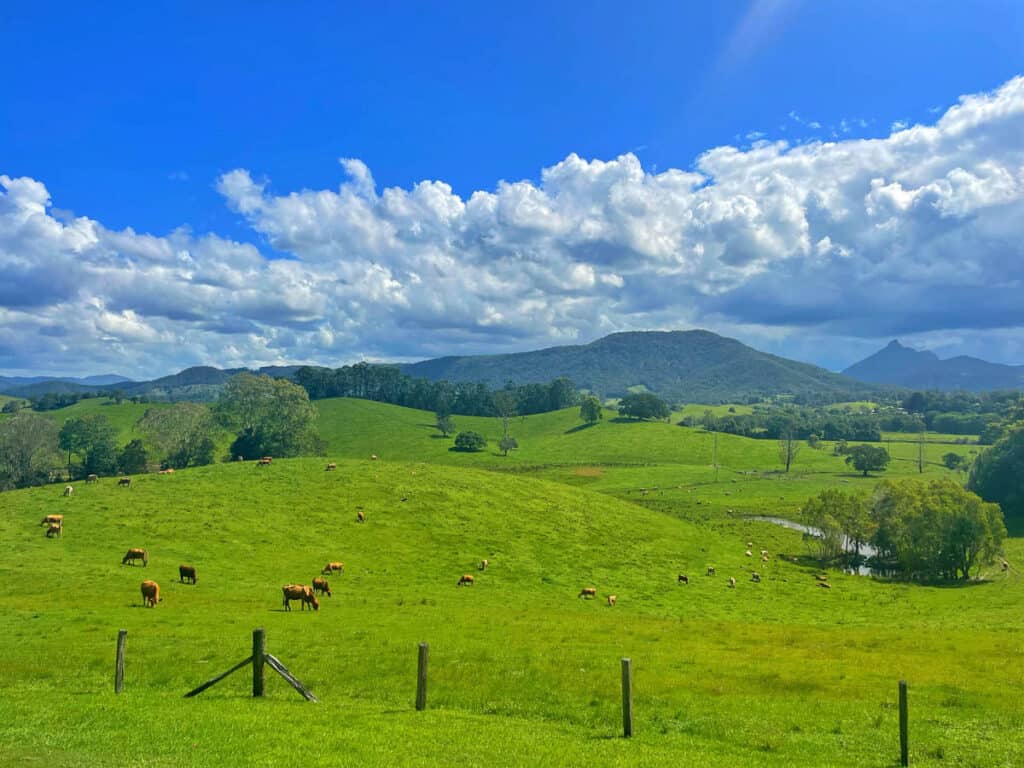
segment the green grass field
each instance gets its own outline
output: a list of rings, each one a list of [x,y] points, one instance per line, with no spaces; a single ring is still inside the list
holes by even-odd
[[[357,400],[319,401],[327,457],[216,465],[165,476],[139,476],[128,490],[105,478],[64,498],[58,485],[0,495],[0,764],[61,766],[152,765],[451,765],[892,766],[898,764],[896,681],[910,681],[913,765],[1014,766],[1024,763],[1024,667],[1019,663],[1024,645],[1024,539],[1009,539],[1005,550],[1014,570],[968,586],[928,587],[832,573],[832,590],[817,589],[806,545],[796,532],[743,517],[749,513],[792,516],[808,496],[829,485],[869,490],[878,478],[856,476],[830,449],[803,448],[790,474],[781,473],[775,443],[719,435],[717,481],[712,461],[714,435],[668,424],[605,421],[582,429],[574,409],[515,420],[509,428],[522,447],[509,456],[455,453],[432,426],[432,414]],[[249,654],[252,628],[266,627],[269,647],[322,701],[309,705],[268,670],[268,697],[250,700],[248,672],[242,670],[194,700],[183,693]],[[329,559],[347,563],[318,613],[281,610],[281,584],[310,581]],[[634,660],[635,738],[620,739],[619,659]],[[429,711],[413,712],[417,642],[431,643]],[[112,693],[114,643],[118,628],[129,629],[125,692]],[[887,476],[917,476],[916,445],[901,445]],[[38,521],[54,512],[66,515],[65,538],[48,541]],[[500,437],[499,420],[455,417],[457,427]],[[138,585],[144,577],[161,583],[163,603],[143,609]],[[746,542],[774,553],[751,584]],[[147,547],[149,567],[120,566],[125,549]],[[177,566],[186,561],[198,567],[198,585],[177,583]],[[583,586],[596,586],[599,600],[578,599]],[[472,588],[455,586],[463,572],[477,576]],[[928,444],[928,462],[952,448]],[[952,474],[929,462],[925,476]]]

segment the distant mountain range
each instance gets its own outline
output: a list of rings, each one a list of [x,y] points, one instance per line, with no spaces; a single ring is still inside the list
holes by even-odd
[[[110,393],[117,390],[126,397],[141,396],[157,400],[175,400],[210,401],[216,399],[225,382],[233,376],[249,369],[239,368],[225,370],[207,366],[200,366],[186,369],[178,373],[153,380],[138,382],[114,375],[79,378],[24,377],[0,377],[0,393],[14,397],[37,398],[49,393],[64,394]],[[253,372],[276,377],[291,378],[300,366],[270,366],[257,369]]]
[[[496,388],[510,381],[516,384],[547,382],[559,376],[567,376],[580,386],[608,398],[646,389],[670,400],[708,403],[738,401],[784,394],[808,395],[836,400],[853,400],[878,395],[881,388],[807,364],[760,352],[738,341],[703,330],[615,333],[586,345],[554,347],[531,352],[513,354],[439,358],[401,366],[404,372],[414,377],[457,382],[484,382]]]
[[[914,350],[893,340],[886,347],[843,371],[844,375],[867,382],[897,386],[918,390],[932,389],[949,390],[987,391],[997,389],[1024,389],[1024,366],[1014,366],[989,362],[964,355],[941,360],[934,352]]]

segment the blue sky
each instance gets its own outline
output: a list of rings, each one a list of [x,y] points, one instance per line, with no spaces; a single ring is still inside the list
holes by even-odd
[[[1024,73],[1024,11],[1019,3],[753,1],[723,3],[350,3],[153,3],[0,7],[7,65],[0,92],[0,199],[0,266],[11,278],[0,292],[0,373],[93,373],[114,369],[132,376],[157,375],[186,364],[324,363],[511,350],[591,340],[617,329],[708,327],[765,349],[836,368],[851,363],[895,336],[944,354],[967,353],[1024,364],[1024,319],[1014,298],[1024,271],[1021,263],[1024,129],[1015,78]],[[942,121],[963,96],[978,120]]]

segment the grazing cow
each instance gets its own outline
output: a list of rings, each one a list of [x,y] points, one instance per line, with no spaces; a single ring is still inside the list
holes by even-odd
[[[815,578],[820,582],[823,582],[828,580],[829,576],[826,574],[816,574]]]
[[[141,582],[141,592],[144,606],[155,607],[160,600],[160,587],[155,581],[148,580]]]
[[[364,511],[360,510],[357,513],[357,521],[360,523],[365,523],[366,519]]]
[[[53,514],[51,515],[46,515],[41,521],[40,525],[46,525],[55,523],[58,524],[62,524],[63,519],[63,515],[59,514]]]
[[[745,552],[745,556],[750,557],[752,557],[752,551],[749,549],[748,548]]]
[[[197,581],[196,570],[194,566],[182,564],[183,565],[179,565],[179,576],[182,583],[188,582],[194,585]]]
[[[824,582],[818,582],[816,586],[827,589],[831,589],[832,585],[828,583]]]
[[[751,577],[751,581],[755,583],[759,583],[761,582],[761,578],[760,574],[756,572],[752,572]]]
[[[312,582],[314,593],[321,593],[325,594],[329,597],[331,597],[332,593],[327,579],[320,577],[315,577]]]
[[[707,576],[715,576],[716,572],[714,567],[708,567],[707,570]]]
[[[89,484],[98,482],[98,475],[94,474],[89,474],[86,479],[86,483]]]
[[[371,454],[371,460],[375,461],[378,460],[378,456],[375,454]]]
[[[763,554],[761,559],[763,560],[761,561],[766,563],[769,562],[770,558],[768,554]]]
[[[686,585],[689,583],[688,576],[684,574],[679,574],[678,577],[678,583]]]
[[[479,565],[479,568],[481,571],[486,570],[489,564],[489,560],[485,559],[482,559]]]
[[[131,477],[122,477],[118,482],[118,487],[131,487]]]
[[[49,526],[46,532],[46,537],[49,538],[58,537],[62,537],[62,524],[53,523],[49,525]]]
[[[736,580],[735,577],[730,577],[729,580],[728,586],[731,588],[735,588],[736,584]]]
[[[326,465],[325,471],[331,471],[336,470],[336,463],[332,462]]]
[[[754,543],[750,541],[747,542],[747,547],[748,549],[752,549],[754,547]]]
[[[344,573],[344,563],[340,562],[330,562],[326,564],[321,573],[325,575],[329,575],[335,572]]]
[[[582,589],[578,595],[578,599],[580,597],[587,598],[596,597],[596,587],[586,587]]]
[[[130,562],[134,563],[135,560],[142,559],[144,567],[148,565],[148,554],[146,550],[141,548],[130,548],[122,559],[122,565]]]
[[[71,485],[67,485],[64,490],[63,495],[64,497],[68,497],[72,495],[73,491],[73,487]]]
[[[762,549],[760,552],[761,556],[764,557],[768,555],[769,554],[767,550]]]
[[[607,599],[607,603],[609,607],[613,606],[616,604],[617,596],[615,595],[608,595]]]
[[[272,457],[264,456],[257,461],[257,466],[264,466],[272,464]]]
[[[460,579],[457,586],[472,586],[475,581],[474,576],[468,574],[464,574]]]
[[[290,600],[301,600],[301,610],[305,610],[306,606],[310,605],[313,611],[319,611],[319,603],[312,588],[307,585],[295,584],[282,586],[283,598],[283,603],[285,610],[290,611]]]

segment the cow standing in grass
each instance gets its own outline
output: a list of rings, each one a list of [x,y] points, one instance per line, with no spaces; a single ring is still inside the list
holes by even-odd
[[[141,587],[141,592],[143,601],[143,605],[150,607],[155,607],[160,600],[160,587],[155,581],[147,580],[142,582]]]
[[[122,564],[134,564],[134,560],[142,560],[144,567],[148,565],[148,554],[145,549],[137,548],[130,548],[122,559]]]
[[[290,611],[290,601],[295,600],[301,601],[301,609],[304,611],[307,605],[311,606],[312,610],[319,611],[319,603],[312,588],[306,585],[294,584],[282,586],[284,610]]]
[[[329,597],[333,596],[330,588],[328,580],[322,577],[315,577],[312,582],[314,593],[326,594]]]
[[[197,581],[196,567],[183,564],[179,566],[179,575],[181,583],[190,583],[195,585]]]
[[[596,587],[585,587],[579,592],[578,597],[587,598],[596,597]]]
[[[464,574],[460,579],[457,586],[472,586],[475,581],[474,577],[470,574]]]

